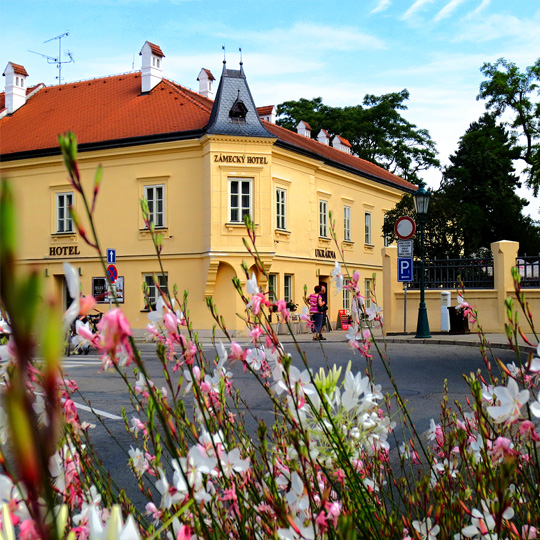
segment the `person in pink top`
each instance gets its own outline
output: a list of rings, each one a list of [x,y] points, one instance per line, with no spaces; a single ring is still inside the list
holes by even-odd
[[[312,323],[313,340],[327,340],[322,335],[322,325],[323,321],[325,304],[324,299],[321,294],[321,286],[318,285],[314,287],[314,294],[309,295],[309,310]]]

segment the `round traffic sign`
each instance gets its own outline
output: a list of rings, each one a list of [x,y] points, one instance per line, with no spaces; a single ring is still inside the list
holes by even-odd
[[[408,216],[403,216],[396,221],[394,230],[397,237],[403,240],[409,239],[415,234],[416,226],[414,220]]]
[[[107,277],[110,283],[115,283],[118,277],[118,272],[116,266],[113,264],[111,264],[107,266]]]

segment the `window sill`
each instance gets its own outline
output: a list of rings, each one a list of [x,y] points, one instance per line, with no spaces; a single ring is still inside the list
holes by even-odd
[[[64,233],[51,233],[51,238],[53,242],[64,241],[67,239],[74,241],[75,241],[77,236],[75,232],[68,232]]]
[[[225,227],[231,232],[236,230],[236,231],[240,230],[245,231],[246,227],[244,223],[242,222],[230,222],[225,224]],[[255,228],[257,228],[259,224],[254,224]]]
[[[352,249],[354,246],[354,242],[349,240],[345,241],[345,239],[342,243],[343,248],[346,249]]]
[[[291,232],[284,229],[275,229],[274,234],[275,232],[275,236],[280,238],[283,239],[287,239],[291,236]]]
[[[319,242],[323,244],[329,244],[332,240],[331,238],[327,237],[319,236]]]
[[[154,229],[154,233],[163,234],[165,239],[166,238],[170,238],[169,233],[168,227],[155,227]],[[151,232],[149,229],[145,228],[143,229],[139,229],[139,239],[151,239]]]
[[[371,252],[373,252],[375,247],[375,245],[371,244],[364,244],[364,251]]]

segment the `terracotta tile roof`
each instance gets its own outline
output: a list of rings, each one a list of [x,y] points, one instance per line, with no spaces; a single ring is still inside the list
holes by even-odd
[[[159,46],[147,41],[147,42],[150,47],[153,54],[160,57],[166,57]]]
[[[18,64],[12,63],[14,62],[9,62],[13,68],[15,74],[26,76],[28,76],[28,74],[24,66]],[[6,73],[2,74],[5,75],[5,74]]]
[[[43,88],[27,100],[26,104],[13,114],[0,119],[0,154],[5,158],[7,154],[58,148],[57,135],[70,130],[76,134],[79,144],[104,142],[127,138],[203,129],[207,123],[211,112],[212,101],[175,83],[164,80],[146,95],[141,95],[141,72],[127,74],[47,87]]]
[[[280,140],[295,148],[309,152],[315,157],[319,156],[330,163],[340,167],[340,165],[378,179],[394,184],[407,190],[416,190],[416,186],[380,167],[370,162],[349,154],[343,152],[332,147],[288,130],[275,124],[263,121],[266,129],[275,135]]]
[[[211,72],[211,71],[205,68],[202,68],[202,69],[207,75],[209,79],[209,80],[214,81],[215,79],[215,78]],[[196,79],[199,80],[199,78]]]
[[[274,107],[274,105],[269,105],[271,106],[267,106],[257,107],[257,112],[259,116],[267,116],[272,114]]]
[[[351,148],[353,148],[352,147],[349,141],[346,139],[338,135],[336,135],[336,136],[343,145],[348,147]]]
[[[303,123],[306,129],[311,131],[312,129],[310,125],[305,121],[301,120],[298,124]]]
[[[27,87],[26,92],[27,97],[29,95],[37,89],[38,87],[43,86],[43,82],[38,84],[30,87]],[[5,92],[1,92],[3,93],[0,93],[0,113],[4,108],[5,110]]]

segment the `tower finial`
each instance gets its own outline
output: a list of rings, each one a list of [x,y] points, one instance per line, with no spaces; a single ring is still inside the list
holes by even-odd
[[[240,54],[240,66],[243,66],[242,53],[242,49],[240,46],[239,50]]]
[[[225,66],[226,62],[226,54],[225,45],[222,45],[223,55],[223,63]]]

